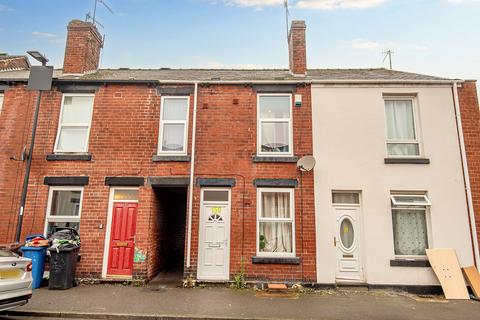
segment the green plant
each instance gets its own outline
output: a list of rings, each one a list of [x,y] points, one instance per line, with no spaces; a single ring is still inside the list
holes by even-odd
[[[267,241],[264,235],[260,235],[259,238],[259,244],[260,250],[264,250],[267,244]]]
[[[234,275],[234,285],[236,289],[243,289],[247,287],[247,286],[245,278],[245,263],[243,257],[240,262],[240,269],[238,273]]]

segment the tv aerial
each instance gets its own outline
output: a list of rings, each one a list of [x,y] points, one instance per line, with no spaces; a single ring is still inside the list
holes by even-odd
[[[384,61],[388,58],[389,59],[389,63],[390,69],[391,70],[393,69],[392,64],[392,57],[394,53],[391,49],[388,50],[382,53],[385,55],[382,62],[386,62]]]
[[[98,3],[102,4],[111,14],[114,14],[114,12],[112,8],[104,1],[106,0],[95,0],[94,3],[93,17],[89,11],[86,15],[86,21],[87,21],[91,20],[94,25],[98,25],[103,28],[105,27],[96,19],[96,15],[97,7]]]
[[[297,169],[298,167],[300,171],[305,172],[311,171],[315,167],[316,161],[314,157],[312,156],[305,156],[303,157],[297,161]]]

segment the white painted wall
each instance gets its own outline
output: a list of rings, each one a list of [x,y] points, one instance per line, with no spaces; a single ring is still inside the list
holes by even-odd
[[[314,85],[312,89],[314,155],[317,161],[315,169],[315,189],[317,244],[317,271],[319,283],[335,283],[336,249],[333,245],[334,223],[331,195],[332,190],[361,190],[363,230],[363,263],[367,284],[429,285],[438,283],[431,268],[390,267],[390,260],[395,258],[394,250],[390,198],[390,190],[427,191],[431,202],[429,226],[431,231],[429,240],[430,248],[455,248],[462,266],[473,265],[473,258],[460,154],[451,87],[445,86],[362,86],[351,87]],[[412,164],[383,164],[386,153],[386,129],[383,93],[416,93],[417,97],[421,139],[425,156],[431,160],[430,165]]]

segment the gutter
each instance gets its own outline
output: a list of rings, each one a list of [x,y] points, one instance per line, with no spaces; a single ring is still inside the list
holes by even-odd
[[[455,83],[463,83],[465,80],[409,80],[407,79],[403,80],[399,79],[395,80],[367,80],[350,79],[332,80],[317,80],[309,78],[293,80],[271,79],[273,80],[168,80],[152,80],[130,79],[117,80],[113,79],[57,79],[52,80],[56,83],[119,83],[123,84],[127,83],[140,84],[208,84],[297,84],[301,83],[306,84],[447,84],[451,85]],[[0,82],[27,82],[29,79],[13,78],[0,78]]]
[[[459,138],[461,153],[463,172],[464,176],[467,199],[471,235],[471,239],[473,243],[474,263],[478,266],[480,262],[479,246],[476,227],[475,220],[475,215],[472,196],[468,166],[464,138],[460,109],[459,105],[458,88],[458,83],[454,82],[452,87],[453,91],[456,121],[457,123],[457,130]]]
[[[186,267],[189,268],[191,267],[191,242],[192,234],[191,230],[192,226],[193,206],[194,188],[194,174],[195,160],[196,122],[197,111],[198,97],[198,82],[194,82],[194,97],[192,133],[192,141],[191,154],[190,171],[189,194],[188,214],[187,245],[187,258]]]
[[[364,79],[366,80],[350,79],[343,79],[341,80],[312,80],[310,84],[444,84],[463,83],[465,80],[447,80],[449,79],[441,80],[407,80],[409,79],[401,80],[402,79],[394,80],[387,80],[389,79],[381,80],[372,80]]]

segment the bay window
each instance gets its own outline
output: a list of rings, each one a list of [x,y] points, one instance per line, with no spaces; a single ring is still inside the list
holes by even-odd
[[[159,139],[158,154],[186,154],[187,150],[186,146],[187,142],[188,113],[189,107],[189,97],[162,97],[161,112],[160,122]]]
[[[416,124],[414,102],[414,98],[401,98],[387,97],[385,101],[386,125],[387,129],[387,154],[391,157],[416,157],[420,156],[420,148]]]
[[[61,109],[58,129],[54,152],[59,153],[84,153],[88,151],[88,143],[92,118],[94,98],[94,94],[64,94],[63,97]]]
[[[289,94],[260,94],[258,97],[258,105],[257,112],[258,116],[257,123],[257,153],[260,155],[287,156],[293,154],[292,121],[292,96]]]
[[[284,256],[286,257],[295,256],[295,245],[294,198],[294,194],[293,189],[282,189],[274,188],[272,189],[260,188],[257,192],[257,256]]]

